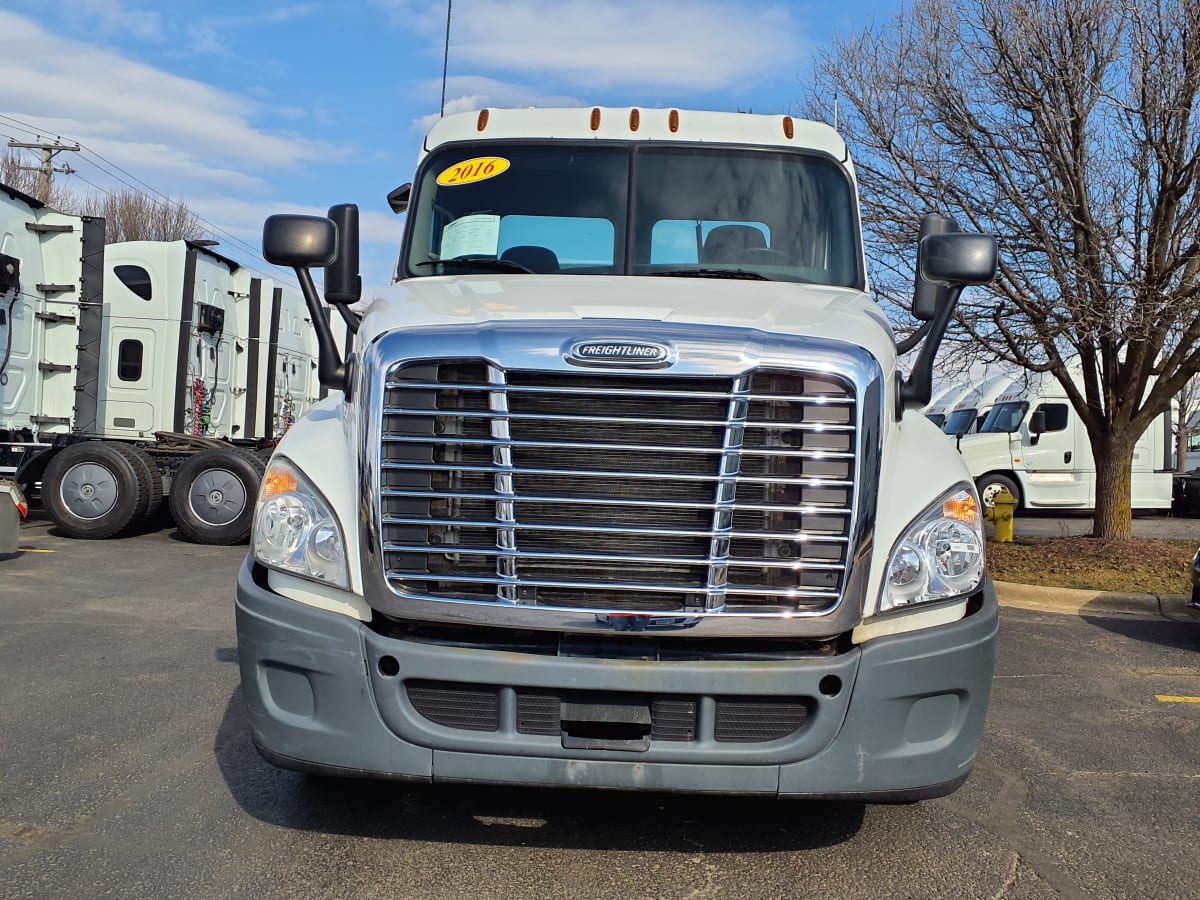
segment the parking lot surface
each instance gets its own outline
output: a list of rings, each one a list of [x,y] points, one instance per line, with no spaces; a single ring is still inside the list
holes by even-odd
[[[1063,615],[1004,608],[995,686],[987,733],[973,777],[953,796],[906,807],[545,790],[407,785],[312,778],[275,769],[259,758],[249,741],[239,691],[233,616],[233,579],[246,549],[205,547],[182,542],[170,529],[109,542],[69,542],[36,522],[23,530],[21,554],[0,563],[0,897],[229,897],[451,897],[812,896],[837,897],[1196,897],[1196,855],[1200,834],[1200,703],[1186,702],[1200,694],[1200,624],[1151,616]]]

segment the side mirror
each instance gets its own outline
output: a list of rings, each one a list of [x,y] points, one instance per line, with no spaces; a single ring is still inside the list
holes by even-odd
[[[942,286],[927,280],[923,277],[921,262],[924,239],[929,236],[957,232],[958,226],[953,218],[935,213],[931,213],[922,217],[918,242],[918,263],[915,278],[912,310],[915,317],[923,321],[931,321],[944,301],[945,292]]]
[[[362,290],[359,269],[359,210],[355,204],[340,204],[329,208],[328,219],[335,225],[338,238],[337,256],[325,267],[324,286],[325,299],[327,303],[346,305],[355,303],[360,299]]]
[[[263,256],[269,263],[296,268],[303,268],[328,265],[334,261],[338,248],[338,237],[336,225],[329,218],[321,217],[283,214],[267,217],[263,231]]]
[[[1039,435],[1046,431],[1045,412],[1039,409],[1032,414],[1029,425],[1029,431],[1031,435]]]
[[[952,233],[929,235],[921,240],[919,254],[919,268],[921,277],[928,282],[947,287],[987,284],[995,277],[998,257],[996,241],[991,235],[977,234]]]
[[[405,212],[407,210],[411,194],[412,187],[411,183],[406,183],[390,192],[387,196],[388,205],[394,213],[398,215]]]

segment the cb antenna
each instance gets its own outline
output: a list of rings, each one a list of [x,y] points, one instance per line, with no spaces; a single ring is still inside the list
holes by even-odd
[[[450,31],[452,4],[452,0],[447,0],[447,13],[445,34],[444,55],[442,79],[441,101],[440,116],[444,117],[445,102],[448,62],[448,55]]]

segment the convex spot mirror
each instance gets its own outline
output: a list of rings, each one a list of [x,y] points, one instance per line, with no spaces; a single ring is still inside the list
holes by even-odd
[[[338,239],[336,226],[330,219],[323,217],[281,214],[268,217],[264,225],[263,236],[263,256],[269,263],[291,267],[322,267],[330,265],[337,257]]]
[[[997,265],[997,246],[994,237],[984,234],[949,233],[928,235],[921,240],[919,251],[920,274],[926,281],[947,286],[979,285],[988,283],[995,277]]]

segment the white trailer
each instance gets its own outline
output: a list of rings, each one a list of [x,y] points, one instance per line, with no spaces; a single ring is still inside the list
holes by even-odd
[[[1007,393],[1000,394],[978,433],[963,436],[958,446],[977,486],[983,503],[990,506],[997,489],[1007,488],[1025,509],[1089,510],[1095,508],[1096,468],[1087,432],[1059,382],[1048,372],[1014,378]],[[1138,510],[1166,510],[1171,508],[1173,478],[1171,414],[1160,415],[1140,437],[1135,448],[1131,474],[1132,506]],[[1079,381],[1078,363],[1072,363],[1072,375]]]
[[[61,215],[16,192],[3,192],[3,250],[17,274],[0,301],[0,346],[10,347],[0,377],[0,444],[19,484],[39,499],[61,530],[75,537],[106,537],[142,522],[157,511],[165,492],[180,530],[195,540],[224,543],[244,539],[264,457],[248,452],[271,446],[317,397],[313,387],[314,349],[302,296],[253,276],[235,261],[201,244],[188,241],[103,244],[103,220]]]

